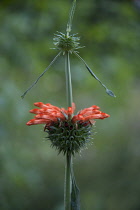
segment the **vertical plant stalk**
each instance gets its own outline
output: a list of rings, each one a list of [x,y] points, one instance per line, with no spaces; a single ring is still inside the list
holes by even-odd
[[[67,152],[66,157],[65,175],[64,192],[64,202],[65,210],[70,210],[71,208],[71,190],[72,186],[71,188],[72,183],[71,178],[71,170],[72,160],[71,153],[69,152]],[[72,93],[72,86],[71,79],[70,62],[69,53],[67,50],[65,53],[65,69],[66,83],[66,87],[67,103],[68,107],[71,107],[72,105],[73,100]]]
[[[72,154],[68,153],[66,155],[66,159],[65,174],[65,184],[64,188],[65,186],[64,193],[64,202],[65,210],[71,210],[71,155]]]
[[[66,82],[66,89],[67,103],[68,107],[71,107],[72,105],[73,100],[72,91],[71,75],[70,66],[70,62],[69,53],[67,50],[65,53],[65,68]]]

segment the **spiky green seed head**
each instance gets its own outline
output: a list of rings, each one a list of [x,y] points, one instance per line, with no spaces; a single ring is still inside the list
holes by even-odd
[[[70,121],[61,121],[60,123],[56,123],[52,126],[51,126],[47,128],[46,126],[45,130],[48,134],[48,136],[47,138],[51,141],[52,147],[55,147],[58,151],[60,154],[61,152],[65,155],[67,153],[69,153],[73,155],[78,152],[88,143],[90,139],[92,139],[91,135],[91,131],[92,125],[89,123],[78,123],[74,124]]]
[[[71,53],[76,50],[80,48],[83,48],[79,46],[80,43],[79,42],[80,38],[75,36],[77,35],[76,34],[70,35],[64,34],[60,32],[59,31],[57,35],[56,33],[53,39],[54,41],[54,45],[57,47],[54,49],[58,49],[62,51],[64,55],[66,53],[64,52],[69,52]]]

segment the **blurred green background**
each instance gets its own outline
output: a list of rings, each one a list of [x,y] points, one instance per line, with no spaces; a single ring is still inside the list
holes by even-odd
[[[78,185],[81,191],[81,210],[140,210],[140,143],[139,139],[140,123],[140,42],[140,0],[78,0],[73,27],[73,34],[78,32],[81,39],[81,45],[86,47],[79,50],[80,54],[85,60],[104,84],[116,94],[117,98],[112,98],[108,96],[98,82],[92,78],[81,62],[73,55],[71,55],[71,65],[73,88],[74,101],[77,107],[77,111],[81,109],[95,104],[101,107],[101,110],[111,115],[111,117],[103,121],[97,120],[93,144],[89,145],[87,149],[74,157],[74,169]],[[0,110],[1,114],[0,137],[1,141],[0,146],[0,210],[63,210],[63,187],[65,158],[61,155],[58,156],[56,151],[50,147],[50,143],[45,141],[45,135],[42,125],[27,127],[26,122],[34,116],[27,111],[34,108],[33,103],[40,101],[62,107],[66,107],[64,61],[63,55],[41,79],[38,83],[27,95],[23,100],[20,96],[42,72],[49,64],[57,53],[53,48],[53,34],[57,31],[65,32],[69,9],[72,1],[68,0],[33,0],[26,0],[22,1],[14,0],[1,0],[0,5],[0,66],[1,70],[0,83],[1,88],[0,95]]]

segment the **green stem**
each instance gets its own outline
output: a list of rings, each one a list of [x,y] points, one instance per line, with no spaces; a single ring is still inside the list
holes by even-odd
[[[68,107],[71,107],[72,105],[73,100],[72,93],[72,87],[71,78],[70,63],[69,52],[65,52],[65,68],[66,82],[66,89],[67,101]]]
[[[71,174],[72,160],[71,153],[69,152],[67,152],[66,156],[66,160],[65,175],[64,196],[64,202],[65,210],[70,210],[71,208],[71,187],[72,189]],[[72,93],[71,75],[70,67],[70,63],[69,52],[65,52],[65,67],[66,83],[66,87],[67,103],[68,107],[71,107],[72,105],[73,100]]]
[[[64,198],[64,202],[65,210],[70,210],[71,208],[71,154],[69,153],[67,153],[66,157],[66,161],[65,176],[65,183]]]

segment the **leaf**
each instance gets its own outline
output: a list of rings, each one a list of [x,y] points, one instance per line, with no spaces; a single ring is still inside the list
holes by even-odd
[[[45,74],[48,69],[49,71],[49,68],[53,65],[51,64],[55,64],[54,63],[59,56],[61,55],[61,50],[52,61],[49,65],[43,72],[32,84],[23,94],[21,97],[23,99],[25,96],[30,90],[31,89],[35,86],[33,85],[36,85],[40,78]]]
[[[72,171],[72,176],[71,177],[72,181],[72,185],[71,200],[71,210],[80,210],[80,191],[78,187],[77,186],[73,172]]]
[[[113,97],[117,97],[115,95],[111,90],[107,89],[106,88],[106,93],[111,96]]]
[[[114,93],[105,86],[101,81],[90,68],[81,56],[74,51],[74,53],[85,65],[90,74],[104,87],[106,91],[106,93],[112,97],[116,97]]]

